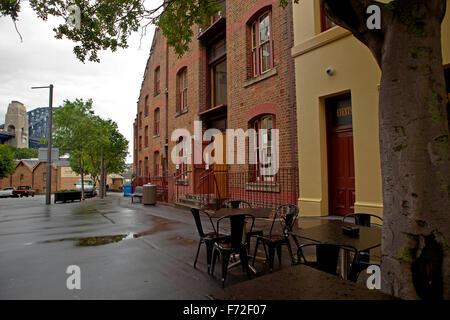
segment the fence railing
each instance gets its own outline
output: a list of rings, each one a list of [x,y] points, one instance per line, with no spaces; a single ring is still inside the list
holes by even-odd
[[[299,196],[298,173],[298,168],[280,168],[276,174],[272,176],[260,176],[257,170],[227,172],[228,192],[228,198],[233,199],[239,199],[248,201],[254,207],[264,207],[275,208],[281,204],[296,204]]]
[[[280,168],[276,175],[270,176],[260,176],[258,171],[250,169],[246,170],[215,171],[211,169],[206,171],[199,176],[199,186],[194,187],[193,171],[188,170],[173,176],[167,178],[159,177],[138,177],[134,180],[133,185],[142,185],[150,182],[157,185],[158,195],[158,201],[173,202],[178,202],[187,195],[196,193],[196,197],[200,200],[200,207],[207,209],[214,210],[221,206],[224,201],[229,200],[246,200],[254,207],[264,207],[276,209],[279,204],[296,204],[299,196],[298,173],[298,168]]]
[[[192,193],[193,176],[192,171],[188,170],[177,174],[168,182],[172,184],[174,192],[174,198],[175,202],[179,202],[181,198],[185,197],[187,194]]]
[[[132,184],[133,188],[133,193],[136,186],[142,186],[145,184],[151,183],[157,186],[156,190],[157,192],[157,201],[168,202],[168,182],[166,177],[164,176],[156,176],[152,177],[137,177],[133,180]]]

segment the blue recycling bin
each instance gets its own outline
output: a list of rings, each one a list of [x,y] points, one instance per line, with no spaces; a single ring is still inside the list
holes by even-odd
[[[123,188],[124,196],[131,196],[132,192],[132,185],[123,185]]]

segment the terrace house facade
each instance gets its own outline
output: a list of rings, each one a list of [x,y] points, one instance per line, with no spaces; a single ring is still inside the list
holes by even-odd
[[[179,204],[209,206],[231,198],[246,199],[255,205],[274,206],[278,203],[296,203],[298,196],[296,103],[294,61],[291,55],[293,36],[292,7],[280,8],[278,0],[256,0],[244,1],[221,1],[223,10],[211,19],[211,25],[194,27],[194,35],[188,51],[180,58],[169,48],[161,31],[156,29],[140,92],[134,126],[134,185],[141,185],[150,181],[158,185],[159,200]],[[224,156],[225,163],[209,165],[204,162],[195,164],[192,148],[196,121],[201,121],[201,136],[209,129],[217,129],[212,139],[214,147],[213,155],[226,154],[226,129],[255,129],[257,133],[256,142],[252,147],[247,141],[245,147],[234,146],[234,155],[246,153],[245,164],[233,164]],[[276,174],[265,175],[262,160],[254,164],[249,164],[249,155],[253,151],[257,158],[264,154],[268,157],[265,166],[276,160],[275,153],[279,154],[277,162],[279,169]],[[191,133],[189,138],[171,139],[175,129],[186,129]],[[279,129],[279,144],[272,148],[273,129]],[[182,146],[176,153],[177,164],[171,160],[171,155],[178,142]],[[196,143],[204,149],[211,143],[210,138]]]

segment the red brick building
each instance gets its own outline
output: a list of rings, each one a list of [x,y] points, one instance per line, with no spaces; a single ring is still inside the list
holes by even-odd
[[[156,29],[141,89],[134,126],[134,160],[135,184],[140,185],[150,180],[159,185],[160,196],[163,201],[193,204],[199,200],[205,205],[205,197],[219,199],[233,198],[246,199],[257,205],[275,205],[279,203],[296,203],[298,195],[297,160],[297,142],[294,65],[291,53],[293,42],[292,7],[280,8],[278,0],[222,1],[223,11],[211,18],[211,25],[202,28],[196,25],[189,51],[180,58],[168,47],[161,31]],[[245,148],[235,146],[235,155],[247,154],[245,164],[212,165],[198,164],[186,164],[189,158],[193,163],[193,153],[187,145],[177,154],[182,163],[176,166],[171,160],[171,153],[178,141],[171,141],[174,130],[182,128],[189,130],[192,140],[194,133],[194,121],[202,121],[202,136],[207,129],[216,128],[225,135],[227,129],[255,129],[258,134],[254,151],[263,150],[274,161],[273,155],[278,151],[279,157],[277,174],[265,175],[261,164],[249,164],[249,154],[252,148],[247,141]],[[271,142],[274,137],[272,129],[279,129],[279,144],[273,149]],[[216,151],[224,147],[216,135],[214,144]],[[207,146],[211,141],[205,141],[203,147]]]

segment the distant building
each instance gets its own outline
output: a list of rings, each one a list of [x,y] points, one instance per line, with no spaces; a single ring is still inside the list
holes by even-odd
[[[36,194],[45,194],[46,190],[47,167],[47,163],[41,162],[37,159],[24,159],[16,161],[15,173],[0,180],[0,189],[7,187],[29,186],[34,190]],[[70,164],[66,158],[60,158],[52,163],[51,168],[52,172],[51,185],[51,192],[68,189],[74,189],[76,182],[82,178],[71,169]],[[111,174],[107,176],[107,184],[110,191],[123,191],[123,176],[115,174]],[[90,175],[86,175],[84,179],[91,179]]]
[[[42,138],[47,139],[48,133],[48,124],[49,108],[45,107],[37,108],[28,112],[23,104],[17,101],[12,101],[8,108],[5,124],[0,124],[0,144],[8,144],[20,148],[28,148],[37,149],[41,147],[46,147],[46,145],[40,143]]]
[[[5,119],[5,123],[2,130],[0,132],[0,144],[8,144],[15,147],[22,148],[28,148],[29,139],[28,128],[28,119],[26,109],[22,103],[18,101],[13,101],[9,104]]]
[[[48,123],[49,107],[41,107],[27,112],[28,120],[29,136],[40,140],[42,138],[47,139],[48,133]]]

